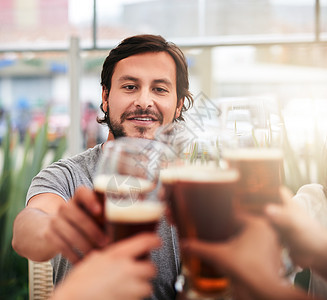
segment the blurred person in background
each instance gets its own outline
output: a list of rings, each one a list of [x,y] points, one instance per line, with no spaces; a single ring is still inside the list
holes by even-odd
[[[264,217],[246,215],[241,217],[243,227],[240,233],[225,243],[207,243],[199,241],[183,241],[182,246],[187,251],[214,265],[217,270],[224,272],[231,277],[236,299],[289,300],[327,299],[323,298],[310,296],[304,291],[296,287],[281,275],[280,261],[281,240],[289,248],[291,257],[294,263],[303,268],[310,268],[322,277],[327,279],[327,230],[307,214],[303,208],[291,199],[292,195],[286,190],[282,189],[283,205],[269,204],[266,208]]]
[[[92,102],[89,101],[85,103],[83,110],[82,126],[83,138],[83,145],[85,149],[94,147],[96,144],[101,143],[100,136],[99,126],[97,123],[97,109]]]
[[[19,135],[19,142],[23,142],[26,133],[28,129],[31,122],[31,114],[29,100],[23,97],[18,100],[14,113],[14,128],[18,131]]]
[[[62,280],[71,268],[71,263],[75,263],[95,248],[104,247],[110,239],[94,219],[103,215],[103,208],[98,202],[93,189],[93,179],[98,161],[104,145],[100,144],[74,157],[58,161],[43,170],[33,179],[26,198],[26,207],[19,213],[14,222],[12,245],[18,254],[35,261],[44,261],[52,259],[54,271],[54,285]],[[183,114],[193,103],[193,98],[189,91],[188,70],[185,58],[181,50],[175,45],[164,40],[161,36],[147,35],[138,35],[126,39],[110,52],[104,63],[101,75],[102,95],[101,109],[105,116],[97,121],[109,127],[108,141],[124,136],[152,139],[157,128],[162,125],[183,120]],[[174,283],[179,270],[179,257],[175,230],[162,218],[157,231],[162,240],[162,246],[150,254],[158,270],[154,283],[153,299],[175,299]]]

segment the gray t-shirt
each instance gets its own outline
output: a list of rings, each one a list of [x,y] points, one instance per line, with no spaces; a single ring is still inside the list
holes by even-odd
[[[100,144],[93,148],[89,149],[82,153],[67,159],[63,159],[50,165],[33,178],[32,182],[27,194],[26,203],[32,197],[38,194],[45,193],[53,193],[58,195],[67,201],[73,196],[75,191],[78,187],[83,185],[89,188],[93,189],[93,178],[95,173],[98,160],[102,152]],[[174,287],[176,277],[179,272],[179,251],[176,231],[173,226],[169,225],[163,217],[159,225],[158,232],[162,240],[162,248],[152,251],[151,257],[157,267],[157,276],[154,281],[154,293],[151,299],[175,299],[176,293]],[[59,255],[52,259],[54,274],[54,284],[56,284],[66,276],[72,266],[63,256]]]

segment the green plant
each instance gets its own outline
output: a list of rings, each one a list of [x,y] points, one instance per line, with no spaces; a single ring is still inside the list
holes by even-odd
[[[7,299],[26,299],[28,294],[28,271],[27,260],[19,256],[11,247],[12,231],[12,225],[15,217],[24,207],[26,194],[29,186],[32,179],[40,170],[44,166],[46,158],[51,157],[50,162],[56,160],[62,156],[66,148],[66,139],[62,138],[55,150],[51,149],[47,137],[47,121],[38,131],[34,139],[28,134],[26,134],[23,145],[20,145],[18,141],[18,134],[11,129],[10,120],[8,117],[6,135],[1,146],[1,153],[3,157],[3,162],[0,177],[0,242],[1,246],[0,251],[0,295]]]

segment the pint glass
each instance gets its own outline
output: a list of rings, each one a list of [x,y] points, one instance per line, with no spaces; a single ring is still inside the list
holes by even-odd
[[[232,202],[236,183],[238,179],[238,171],[230,169],[222,170],[213,164],[203,165],[193,165],[185,164],[184,166],[172,167],[161,171],[161,181],[165,192],[164,195],[174,223],[175,223],[180,239],[187,239],[191,238],[209,242],[220,241],[226,240],[235,232],[236,228]],[[229,281],[227,277],[222,274],[217,273],[212,267],[193,255],[187,255],[181,252],[182,258],[182,275],[185,282],[183,289],[186,299],[223,299],[229,292]]]
[[[156,190],[162,155],[160,144],[154,141],[136,138],[121,138],[117,140],[108,142],[104,149],[94,181],[94,189],[100,199],[104,202],[105,210],[106,230],[114,242],[126,238],[143,231],[154,231],[164,211],[164,204],[158,199]]]
[[[240,180],[237,186],[236,197],[236,207],[252,213],[261,214],[264,207],[267,203],[280,203],[279,190],[281,183],[281,178],[283,159],[283,155],[281,145],[281,136],[280,122],[277,115],[277,109],[276,104],[271,98],[251,98],[229,99],[222,101],[220,105],[221,111],[222,127],[220,133],[220,141],[222,158],[232,167],[238,169],[240,174]]]

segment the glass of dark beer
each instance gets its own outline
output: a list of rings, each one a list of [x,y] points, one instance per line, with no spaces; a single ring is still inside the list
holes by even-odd
[[[161,171],[161,182],[165,192],[164,196],[174,224],[176,225],[180,239],[198,239],[203,241],[212,242],[223,241],[227,239],[234,233],[237,228],[235,217],[233,210],[233,199],[235,187],[239,176],[237,171],[233,169],[221,169],[215,163],[195,164],[191,164],[185,163],[184,165],[172,166]],[[179,277],[179,282],[184,281],[183,289],[182,293],[186,299],[227,299],[230,292],[230,288],[229,279],[223,274],[219,274],[209,265],[192,255],[187,255],[182,252],[182,273]]]
[[[94,189],[100,200],[104,203],[105,213],[106,229],[113,242],[118,241],[144,231],[154,232],[164,210],[164,203],[157,198],[157,188],[160,165],[164,159],[160,143],[150,140],[126,137],[111,141],[106,144],[101,158],[99,162],[98,169],[94,181]]]

